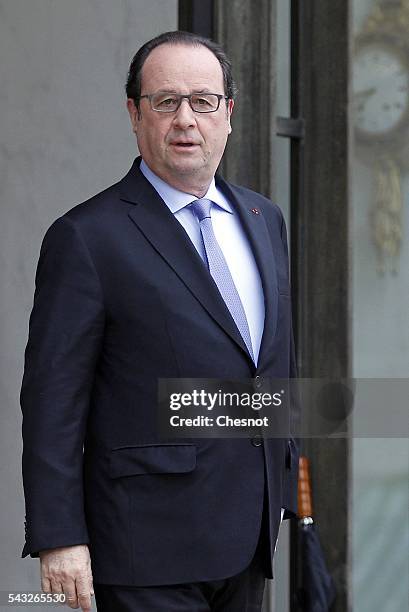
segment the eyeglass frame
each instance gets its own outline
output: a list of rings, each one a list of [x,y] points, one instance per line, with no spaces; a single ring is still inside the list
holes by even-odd
[[[218,94],[211,92],[195,92],[191,94],[179,94],[174,92],[160,91],[150,94],[140,95],[135,101],[145,98],[149,99],[150,104],[151,108],[154,112],[167,113],[176,113],[179,109],[182,103],[183,98],[188,99],[189,106],[193,112],[200,114],[206,114],[216,112],[220,109],[220,103],[222,99],[229,100],[229,97],[223,94]],[[173,110],[161,110],[153,108],[152,103],[152,97],[159,94],[170,94],[179,98],[179,102],[177,107]],[[193,109],[191,101],[191,97],[193,96],[202,95],[212,95],[217,97],[218,101],[217,107],[213,110],[200,111]]]

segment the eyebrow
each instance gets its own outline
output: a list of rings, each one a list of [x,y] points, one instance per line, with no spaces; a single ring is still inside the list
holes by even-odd
[[[196,94],[205,93],[213,93],[213,91],[208,88],[203,88],[199,89],[195,89],[191,92],[194,93],[198,93]],[[160,93],[161,92],[165,93],[180,94],[180,92],[178,92],[171,88],[169,89],[164,89],[158,89],[156,93]]]

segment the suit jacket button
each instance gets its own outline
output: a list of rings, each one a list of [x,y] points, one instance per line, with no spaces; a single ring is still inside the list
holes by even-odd
[[[261,435],[257,435],[252,438],[251,442],[254,447],[259,447],[263,444],[263,440]]]
[[[262,387],[263,383],[262,378],[258,375],[257,375],[254,380],[254,388],[256,389],[260,389]]]

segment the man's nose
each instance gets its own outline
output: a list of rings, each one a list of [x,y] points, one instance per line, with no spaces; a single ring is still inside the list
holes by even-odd
[[[188,127],[196,125],[196,115],[190,106],[188,98],[182,98],[181,103],[178,109],[175,114],[173,123],[178,127],[182,129],[186,129]]]

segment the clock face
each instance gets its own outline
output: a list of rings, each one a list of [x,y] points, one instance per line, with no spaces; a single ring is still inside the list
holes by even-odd
[[[403,59],[393,47],[373,42],[361,46],[354,60],[353,81],[353,100],[354,122],[358,135],[366,139],[381,139],[392,135],[408,117],[409,111],[409,70]]]

